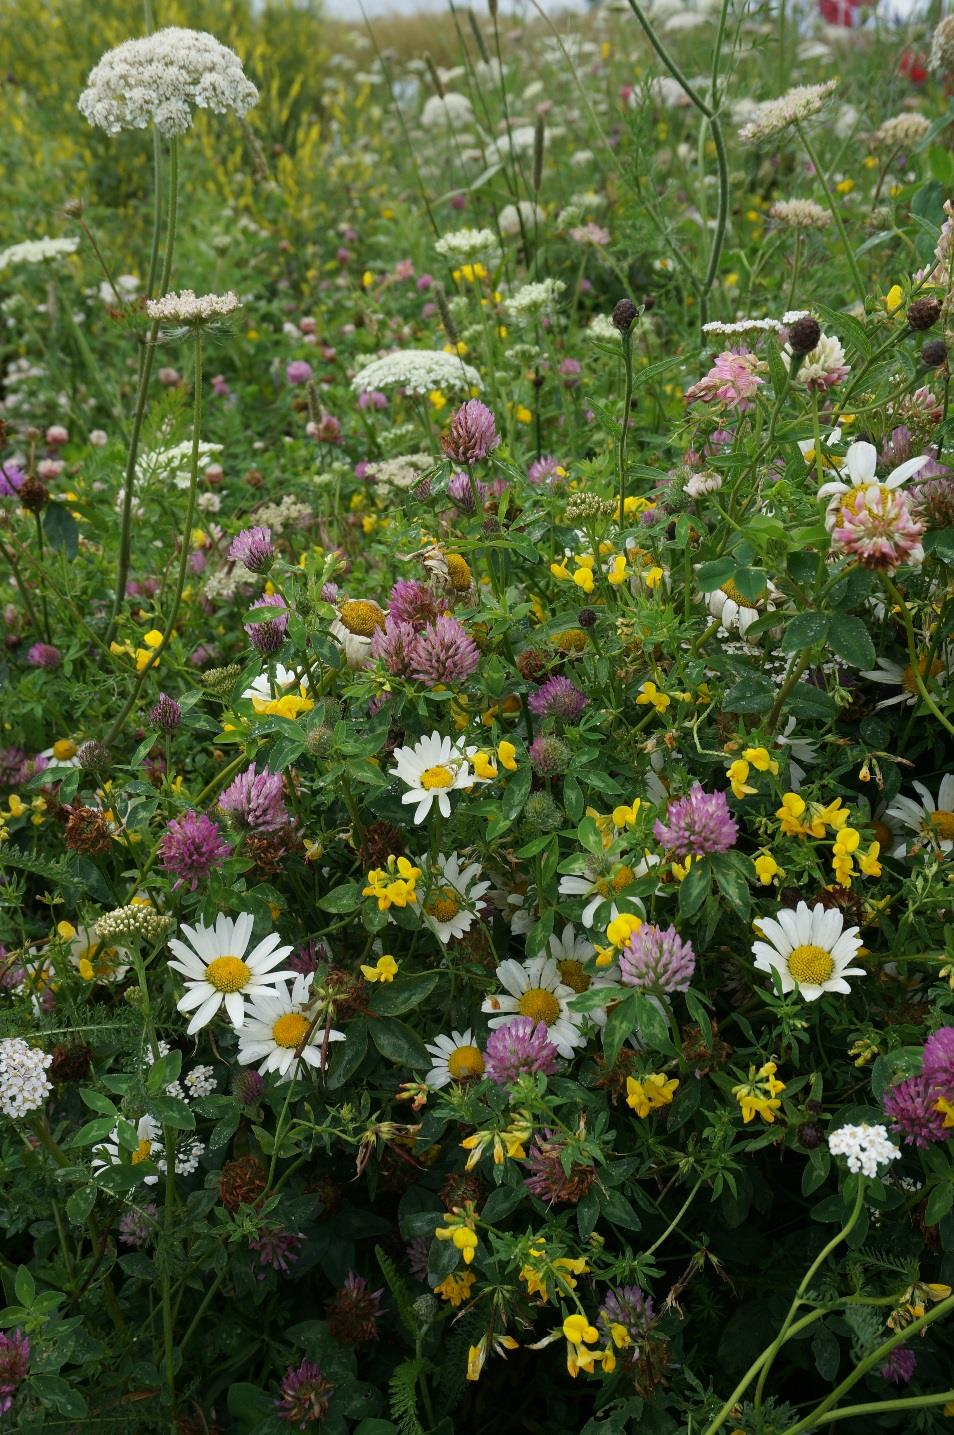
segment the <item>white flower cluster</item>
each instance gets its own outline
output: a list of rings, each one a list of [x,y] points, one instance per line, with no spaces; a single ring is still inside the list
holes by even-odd
[[[129,129],[143,129],[153,123],[165,137],[183,134],[192,126],[192,106],[222,114],[230,110],[241,117],[258,102],[258,90],[245,76],[240,58],[208,33],[170,26],[146,37],[125,42],[106,53],[91,72],[77,106],[90,124],[114,135]]]
[[[840,340],[836,337],[822,334],[817,346],[807,354],[796,376],[796,383],[806,386],[814,382],[832,382],[832,376],[845,367],[846,354]],[[787,344],[781,353],[782,361],[788,369],[791,362],[791,354]]]
[[[42,1107],[53,1088],[45,1072],[52,1062],[52,1055],[32,1047],[22,1038],[7,1038],[0,1041],[0,1111],[11,1118],[16,1119]]]
[[[435,390],[466,393],[470,390],[482,388],[478,371],[462,361],[459,356],[440,350],[400,350],[373,361],[358,372],[353,379],[351,386],[354,392],[400,388],[412,394],[425,395]]]
[[[587,333],[591,339],[598,341],[621,344],[621,334],[612,321],[609,315],[598,313],[593,316],[587,327]]]
[[[499,247],[496,234],[489,228],[476,229],[465,228],[445,234],[435,242],[435,252],[455,264],[470,263],[484,260],[493,261],[499,256]]]
[[[780,320],[769,318],[743,318],[734,322],[710,321],[702,326],[702,331],[707,334],[723,336],[737,335],[752,331],[771,332],[777,333],[799,319],[807,315],[808,311],[787,311]]]
[[[209,294],[198,296],[191,289],[167,294],[156,300],[146,300],[147,315],[154,320],[190,326],[197,326],[232,314],[239,306],[240,301],[234,291],[227,291],[224,295]]]
[[[184,1084],[190,1096],[195,1097],[204,1097],[213,1093],[216,1088],[216,1081],[213,1068],[208,1065],[197,1065],[184,1077]]]
[[[467,126],[475,120],[472,104],[467,97],[458,93],[447,91],[443,96],[433,95],[429,97],[423,108],[420,118],[421,125],[426,129],[444,129],[457,130]]]
[[[930,69],[937,72],[942,72],[954,69],[954,15],[949,15],[942,19],[935,29],[933,36],[929,64]]]
[[[783,96],[760,103],[752,120],[740,128],[738,137],[742,144],[756,143],[779,134],[791,125],[799,123],[819,112],[824,102],[837,86],[838,80],[830,80],[818,85],[806,85],[794,87]]]
[[[169,933],[173,925],[173,919],[159,913],[149,906],[142,904],[129,904],[106,913],[94,923],[95,934],[99,941],[111,944],[119,943],[137,936],[147,943],[156,943]]]
[[[827,1140],[832,1155],[846,1157],[849,1172],[863,1174],[870,1177],[877,1177],[879,1164],[898,1159],[901,1154],[900,1149],[890,1141],[886,1127],[881,1124],[872,1125],[864,1123],[857,1125],[846,1125],[833,1132]]]
[[[797,198],[788,200],[778,200],[771,205],[768,212],[770,219],[783,226],[794,230],[825,229],[832,221],[832,214],[813,200]]]
[[[511,238],[521,235],[522,228],[532,232],[536,225],[543,221],[544,215],[540,207],[531,201],[522,200],[517,204],[508,204],[501,209],[498,218],[498,224],[501,235]]]
[[[0,271],[20,264],[33,264],[75,253],[79,244],[79,237],[69,236],[60,238],[43,237],[37,240],[28,240],[12,246],[0,253]]]
[[[421,452],[413,452],[383,460],[372,460],[367,471],[379,487],[406,489],[413,487],[427,470],[434,467],[434,456]]]
[[[275,533],[284,533],[286,529],[303,527],[310,523],[313,517],[312,509],[305,503],[292,495],[286,494],[280,501],[260,505],[254,514],[254,519],[257,524],[270,528]]]
[[[919,145],[931,129],[931,123],[928,118],[918,113],[908,112],[886,119],[879,127],[873,137],[873,143],[875,148],[892,150],[901,149],[910,150]]]
[[[186,440],[168,448],[145,453],[137,466],[137,480],[159,479],[174,482],[176,486],[184,489],[188,487],[192,450],[192,440]],[[222,451],[222,445],[200,441],[199,448],[199,464],[208,463]]]
[[[534,316],[554,308],[565,287],[564,281],[548,278],[541,281],[528,283],[522,286],[503,301],[503,307],[507,315],[513,319]]]

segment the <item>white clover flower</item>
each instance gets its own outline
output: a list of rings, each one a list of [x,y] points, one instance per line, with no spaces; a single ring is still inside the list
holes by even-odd
[[[507,238],[519,237],[522,233],[521,222],[524,230],[532,231],[536,225],[543,221],[543,212],[538,205],[530,201],[522,200],[515,204],[508,204],[501,209],[498,218],[498,225],[501,235]]]
[[[0,253],[0,271],[22,264],[34,264],[62,257],[75,252],[80,244],[77,236],[57,238],[45,237],[38,240],[28,240],[12,246]]]
[[[760,104],[752,120],[740,128],[738,137],[742,144],[751,144],[773,137],[792,125],[811,117],[820,111],[824,102],[837,87],[838,80],[831,80],[818,85],[797,86],[782,96]]]
[[[503,300],[504,312],[512,319],[528,318],[554,309],[566,286],[562,280],[548,278],[542,281],[525,284]]]
[[[464,228],[445,234],[435,242],[435,252],[454,264],[471,263],[479,261],[494,262],[499,256],[500,250],[495,232],[488,228],[477,229]]]
[[[191,290],[187,289],[179,292],[171,292],[157,299],[147,299],[146,310],[149,317],[157,321],[192,327],[197,327],[217,318],[223,318],[233,313],[241,303],[233,290],[221,295],[209,294],[198,296]]]
[[[191,127],[194,107],[221,114],[231,111],[242,117],[258,102],[258,90],[245,76],[240,58],[208,33],[170,26],[146,37],[125,42],[107,52],[90,73],[77,107],[90,124],[113,135],[153,124],[167,137],[182,135]]]
[[[354,392],[400,388],[413,395],[426,395],[435,390],[451,393],[469,394],[472,389],[480,390],[482,386],[479,372],[456,355],[440,350],[399,350],[373,361],[360,370],[352,379],[351,387]]]
[[[879,1164],[899,1159],[901,1153],[899,1148],[890,1141],[886,1127],[881,1124],[862,1123],[857,1125],[845,1125],[830,1134],[828,1140],[829,1149],[832,1155],[846,1157],[849,1171],[855,1174],[860,1173],[873,1178],[877,1177]]]
[[[52,1062],[52,1055],[30,1046],[23,1038],[7,1038],[0,1041],[0,1111],[12,1119],[16,1119],[42,1107],[53,1088],[45,1072]]]
[[[595,341],[613,343],[620,346],[622,342],[621,333],[613,323],[609,315],[601,313],[595,313],[591,319],[586,331],[589,337]]]

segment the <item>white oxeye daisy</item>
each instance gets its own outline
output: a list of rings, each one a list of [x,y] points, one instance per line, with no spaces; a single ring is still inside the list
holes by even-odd
[[[128,971],[128,949],[99,941],[92,929],[80,928],[70,942],[69,960],[85,981],[102,982],[120,981]]]
[[[561,981],[558,967],[554,959],[540,955],[521,963],[510,958],[497,967],[496,976],[506,991],[485,998],[481,1010],[492,1014],[489,1023],[491,1029],[507,1025],[515,1015],[529,1017],[536,1023],[542,1022],[547,1028],[547,1038],[564,1058],[572,1058],[574,1048],[585,1044],[585,1039],[580,1030],[582,1015],[571,1010],[566,1003],[575,995],[574,989]]]
[[[595,975],[586,970],[586,965],[595,955],[595,947],[582,936],[577,934],[572,924],[568,922],[561,933],[552,933],[549,939],[549,956],[556,964],[561,982],[577,994],[594,989],[607,989],[607,1001],[611,998],[612,992],[619,990],[617,983],[604,975]],[[586,1013],[597,1026],[605,1025],[606,1013],[603,1008],[593,1008]]]
[[[137,1146],[130,1154],[129,1160],[132,1167],[148,1161],[158,1166],[162,1148],[160,1128],[155,1119],[147,1114],[139,1119],[136,1130]],[[90,1165],[94,1176],[108,1167],[122,1164],[122,1158],[118,1138],[118,1126],[110,1134],[109,1138],[94,1148],[96,1154]],[[150,1174],[143,1177],[144,1184],[155,1185],[159,1175]]]
[[[925,783],[915,780],[912,784],[922,800],[901,796],[896,797],[886,810],[885,818],[895,820],[918,835],[912,844],[902,841],[892,856],[916,855],[919,851],[950,852],[954,847],[954,773],[948,772],[941,778],[936,800]]]
[[[818,491],[818,498],[828,498],[825,520],[828,529],[834,528],[844,498],[853,490],[879,486],[891,490],[898,488],[910,477],[918,472],[930,460],[924,455],[913,457],[898,466],[886,477],[880,480],[876,479],[877,451],[873,445],[865,441],[858,441],[848,447],[838,478],[823,484]]]
[[[840,442],[842,435],[842,429],[836,426],[822,442],[822,467],[840,469],[846,460],[829,452],[831,447]],[[807,465],[815,463],[816,455],[814,439],[798,440],[797,444]]]
[[[254,920],[251,914],[244,913],[234,920],[220,913],[213,929],[199,922],[195,928],[183,923],[181,930],[188,938],[190,945],[174,938],[169,940],[169,946],[179,960],[168,964],[186,978],[187,991],[177,1004],[179,1012],[195,1011],[186,1033],[192,1035],[208,1023],[224,1003],[229,1018],[236,1030],[242,1026],[245,1015],[245,998],[296,974],[291,970],[272,970],[292,952],[291,946],[280,946],[280,935],[271,933],[247,953]]]
[[[482,871],[480,864],[475,862],[462,869],[459,855],[455,852],[447,856],[440,852],[433,861],[425,858],[419,859],[423,871],[420,894],[422,898],[421,914],[425,922],[444,945],[451,939],[463,936],[473,924],[481,898],[491,885],[489,881],[479,881]]]
[[[476,1044],[470,1028],[462,1033],[453,1029],[451,1036],[439,1034],[433,1041],[425,1044],[432,1057],[432,1067],[425,1077],[425,1083],[432,1088],[441,1088],[452,1082],[461,1082],[481,1077],[484,1073],[484,1058]]]
[[[760,617],[775,610],[780,593],[770,582],[755,599],[742,594],[733,581],[729,581],[704,596],[709,614],[720,623],[721,629],[728,633],[735,631],[744,639],[748,630]]]
[[[890,658],[878,656],[876,669],[861,672],[860,676],[866,680],[900,689],[898,693],[879,702],[876,706],[876,710],[896,705],[915,705],[920,699],[912,665],[905,666]],[[927,688],[940,680],[945,683],[950,677],[950,666],[937,656],[932,658],[928,674],[928,660],[926,656],[918,663],[919,675]]]
[[[239,1035],[238,1060],[243,1066],[260,1060],[259,1073],[278,1072],[280,1080],[288,1080],[293,1073],[297,1048],[302,1047],[298,1060],[320,1069],[327,1059],[327,1043],[345,1040],[345,1034],[335,1029],[327,1030],[323,1020],[313,1023],[316,1012],[310,1008],[313,973],[296,975],[291,988],[284,981],[271,988],[258,989],[249,999],[249,1013]]]
[[[413,823],[418,824],[428,815],[435,800],[441,815],[448,819],[452,810],[448,793],[486,780],[477,777],[468,763],[468,752],[449,736],[442,737],[436,730],[431,735],[423,737],[412,746],[396,748],[393,753],[396,765],[388,770],[390,774],[399,778],[409,790],[402,795],[402,804],[418,804]]]
[[[766,940],[753,943],[756,970],[779,973],[784,994],[797,989],[806,1000],[816,1000],[825,992],[849,993],[851,988],[845,977],[866,974],[863,968],[849,965],[862,945],[857,926],[843,932],[844,920],[842,913],[835,908],[826,910],[820,902],[810,909],[802,900],[795,909],[781,908],[773,918],[758,917],[756,926]]]
[[[336,618],[330,625],[329,631],[343,650],[348,667],[357,671],[371,663],[371,645],[374,632],[385,627],[386,614],[377,603],[371,600],[346,600],[339,605]]]
[[[598,870],[595,863],[590,864],[590,871],[583,874],[568,874],[561,877],[558,890],[560,896],[589,898],[581,917],[583,926],[589,929],[593,926],[596,914],[604,903],[609,903],[608,917],[604,911],[604,925],[619,916],[619,909],[613,899],[623,894],[637,878],[644,876],[660,860],[655,854],[648,854],[634,868],[626,863],[609,863],[604,870]],[[642,905],[637,899],[631,903],[642,913]]]

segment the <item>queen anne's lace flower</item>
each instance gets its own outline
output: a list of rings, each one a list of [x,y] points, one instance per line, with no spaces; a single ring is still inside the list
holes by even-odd
[[[38,240],[25,241],[10,247],[0,253],[0,271],[21,264],[32,264],[72,254],[78,247],[79,241],[76,236],[57,238],[44,237]]]
[[[467,263],[483,260],[494,261],[499,255],[499,246],[495,232],[489,228],[479,229],[464,228],[444,235],[435,242],[436,253],[454,263]]]
[[[797,86],[778,98],[761,103],[752,120],[739,130],[739,141],[744,144],[753,144],[781,133],[787,128],[819,112],[826,98],[837,88],[837,80],[832,80],[818,85]]]
[[[150,318],[163,322],[193,327],[207,323],[213,319],[227,317],[239,307],[240,300],[232,290],[221,295],[209,294],[198,296],[189,289],[178,292],[171,292],[155,300],[146,300],[146,309]]]
[[[194,107],[220,113],[232,111],[241,117],[258,102],[258,90],[245,76],[240,58],[208,33],[170,26],[146,37],[125,42],[106,53],[91,72],[77,106],[90,124],[114,135],[129,129],[143,129],[153,123],[164,136],[182,135],[191,127]]]
[[[481,389],[481,379],[477,371],[456,355],[439,350],[399,350],[371,362],[354,376],[351,385],[354,392],[377,389],[383,390],[399,388],[416,395],[425,395],[436,389],[447,393],[467,393],[471,389]]]

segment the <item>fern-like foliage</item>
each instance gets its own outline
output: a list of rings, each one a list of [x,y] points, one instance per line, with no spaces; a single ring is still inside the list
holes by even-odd
[[[64,859],[51,860],[34,853],[22,850],[6,842],[0,849],[0,870],[12,869],[40,879],[53,888],[75,890],[80,884],[79,878]]]
[[[442,1340],[440,1369],[435,1392],[435,1404],[440,1414],[445,1416],[452,1414],[465,1390],[469,1348],[478,1341],[485,1329],[485,1318],[478,1310],[473,1310],[454,1322],[448,1335]]]
[[[408,1288],[393,1263],[381,1247],[376,1246],[375,1251],[377,1261],[392,1296],[400,1319],[411,1338],[416,1341],[420,1332],[420,1326],[414,1310],[412,1298]]]
[[[883,1316],[869,1306],[849,1306],[841,1313],[852,1334],[852,1350],[856,1360],[862,1360],[881,1344],[884,1338]]]
[[[395,1370],[389,1383],[390,1407],[391,1418],[398,1427],[400,1435],[427,1435],[418,1415],[417,1386],[419,1377],[426,1371],[428,1364],[423,1358],[414,1358],[401,1363]]]

